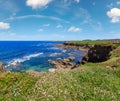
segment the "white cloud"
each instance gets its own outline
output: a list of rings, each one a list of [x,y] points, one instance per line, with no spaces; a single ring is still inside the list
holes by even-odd
[[[59,24],[59,25],[56,26],[56,28],[62,28],[63,26]]]
[[[14,17],[16,16],[10,17],[9,18],[2,20],[5,21],[17,20],[21,19],[34,18],[48,19],[61,22],[66,23],[70,23],[70,22],[60,18],[52,16],[40,15],[25,15],[23,16],[18,16]]]
[[[81,32],[82,29],[72,26],[68,29],[68,32]]]
[[[78,3],[81,1],[79,0],[73,0]]]
[[[120,5],[120,1],[117,1],[116,4],[119,5]]]
[[[120,22],[120,9],[118,8],[112,8],[111,10],[107,12],[108,17],[111,18],[111,22],[113,23],[117,23]]]
[[[48,27],[51,25],[49,24],[45,24],[42,26]]]
[[[36,30],[39,32],[43,32],[45,30],[41,29]]]
[[[26,2],[27,6],[30,6],[34,9],[40,8],[48,5],[52,0],[27,0]]]
[[[0,22],[0,29],[9,29],[10,28],[10,24],[8,23]]]

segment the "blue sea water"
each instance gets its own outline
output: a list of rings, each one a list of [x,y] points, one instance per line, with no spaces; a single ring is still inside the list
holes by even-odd
[[[49,60],[55,60],[61,58],[65,58],[71,56],[75,56],[76,58],[77,59],[73,62],[76,62],[81,59],[83,58],[74,53],[76,53],[76,52],[80,54],[86,53],[84,52],[71,49],[70,50],[66,50],[59,48],[56,47],[57,44],[63,44],[63,42],[45,41],[0,41],[0,61],[3,62],[6,67],[6,71],[7,70],[14,72],[24,72],[28,70],[35,70],[40,72],[42,71],[46,71],[50,68],[53,68],[53,66],[49,64]],[[19,65],[14,65],[17,63],[19,63]]]

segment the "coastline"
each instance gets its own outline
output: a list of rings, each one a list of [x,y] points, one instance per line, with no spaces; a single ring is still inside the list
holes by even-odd
[[[69,42],[70,41],[66,42],[66,41],[62,44],[58,44],[54,46],[60,48],[67,50],[72,49],[85,52],[87,53],[83,54],[78,54],[78,55],[83,57],[82,60],[78,60],[77,62],[73,64],[73,62],[75,59],[75,57],[62,58],[58,60],[49,61],[50,64],[53,65],[53,68],[48,69],[48,72],[55,72],[56,70],[61,68],[66,69],[73,69],[85,64],[88,62],[94,62],[92,63],[98,62],[102,62],[108,60],[110,56],[110,52],[113,50],[114,50],[111,44],[106,45],[105,43],[105,45],[103,44],[99,45],[101,44],[85,44],[87,43],[82,44],[84,43],[80,44],[82,43],[77,44],[79,43],[75,44],[74,40],[72,43],[71,41]],[[1,71],[5,68],[2,63],[1,68],[2,68]],[[30,72],[28,71],[30,70],[26,71],[26,72]],[[114,41],[113,41],[114,43],[116,42]],[[32,72],[34,71],[33,69]],[[17,62],[16,64],[18,64]]]
[[[57,99],[64,100],[70,100],[66,98],[69,98],[73,100],[82,100],[86,99],[94,101],[99,100],[106,99],[110,101],[112,100],[116,100],[120,98],[119,93],[120,89],[120,44],[118,47],[114,49],[110,52],[111,56],[106,60],[103,62],[89,62],[89,61],[83,65],[81,65],[78,67],[73,69],[67,68],[64,69],[62,68],[57,69],[45,72],[41,72],[33,71],[31,70],[24,73],[14,72],[0,72],[0,100],[3,101],[8,100],[12,101],[13,99],[15,100],[19,100],[19,99],[23,101],[28,100],[34,100],[38,101],[42,100],[46,101],[46,99],[51,100],[59,100]],[[92,52],[94,49],[104,49],[104,52],[108,47],[107,48],[101,45],[100,47],[98,44],[97,48],[96,48],[96,44],[95,47],[90,48]],[[65,61],[69,61],[67,60],[65,59]]]

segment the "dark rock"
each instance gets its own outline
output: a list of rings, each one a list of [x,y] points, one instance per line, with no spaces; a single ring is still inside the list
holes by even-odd
[[[88,61],[88,56],[86,54],[82,59],[81,61],[76,62],[76,64],[71,68],[73,69],[78,67],[82,65],[87,63]]]
[[[95,47],[90,48],[90,50],[88,52],[88,58],[89,56],[88,62],[101,62],[105,61],[109,59],[111,50],[112,50],[112,46],[107,46],[97,45],[93,46]]]

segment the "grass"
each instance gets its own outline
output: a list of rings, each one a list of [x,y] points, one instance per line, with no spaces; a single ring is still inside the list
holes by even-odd
[[[120,46],[118,47],[114,50],[111,52],[111,56],[110,59],[102,63],[99,63],[101,67],[104,66],[102,67],[108,66],[113,67],[111,68],[120,70]]]
[[[95,68],[97,67],[93,64],[89,64],[91,63],[81,66],[83,67],[72,70],[63,70],[58,72],[52,73],[44,73],[39,77],[35,77],[25,73],[26,74],[18,73],[0,73],[0,101],[57,101],[98,101],[100,100],[105,101],[109,101],[113,100],[114,101],[118,101],[119,98],[120,100],[120,72],[101,68]]]
[[[0,101],[17,101],[15,100],[19,101],[23,101],[21,100],[25,98],[25,96],[29,95],[30,91],[31,93],[31,88],[35,86],[34,85],[37,79],[25,73],[0,73]]]
[[[87,45],[91,46],[96,45],[108,46],[112,46],[114,48],[118,47],[120,44],[120,40],[83,40],[81,41],[66,41],[65,44],[72,45],[70,44],[75,45]]]
[[[120,73],[119,69],[114,69],[111,67],[115,67],[119,68],[120,66],[120,47],[118,47],[112,52],[110,53],[112,54],[109,60],[105,62],[99,63],[88,63],[78,68],[71,70],[67,70],[69,69],[57,71],[53,73],[48,72],[42,73],[38,76],[31,75],[27,73],[0,73],[0,101],[119,101],[120,97]],[[109,67],[109,68],[106,67],[110,66]]]

